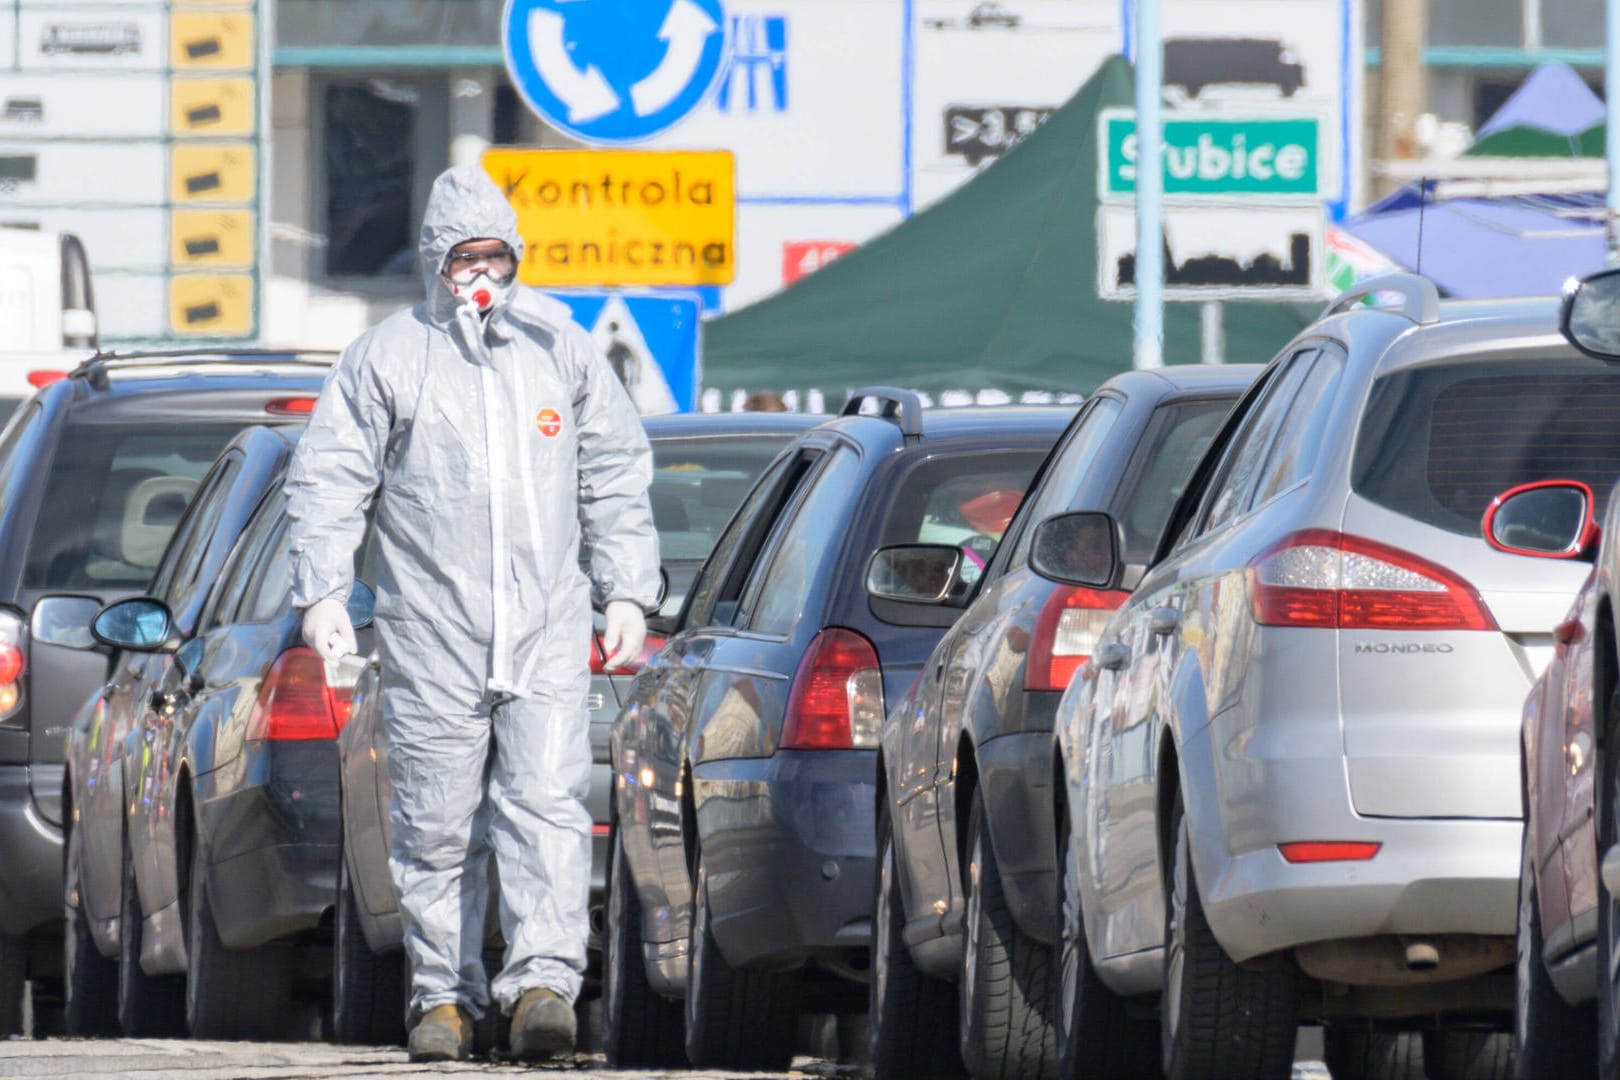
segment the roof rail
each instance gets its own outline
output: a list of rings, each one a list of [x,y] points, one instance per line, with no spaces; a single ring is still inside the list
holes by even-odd
[[[98,390],[107,389],[109,375],[114,372],[167,367],[182,367],[190,363],[200,365],[237,364],[263,366],[267,363],[281,365],[330,367],[340,354],[332,350],[217,347],[213,348],[192,348],[122,354],[114,352],[98,353],[81,363],[69,373],[69,377],[85,377]]]
[[[1384,308],[1379,310],[1395,311],[1418,325],[1429,325],[1439,321],[1439,306],[1440,298],[1437,287],[1431,279],[1420,275],[1401,272],[1391,272],[1366,279],[1340,294],[1321,314],[1322,319],[1345,311],[1365,298],[1384,292],[1399,292],[1403,298],[1399,308]]]
[[[841,416],[860,415],[863,402],[873,400],[881,403],[881,409],[877,415],[897,422],[902,435],[909,440],[921,439],[922,432],[922,416],[923,404],[919,395],[912,391],[886,386],[868,386],[853,391],[840,412]]]

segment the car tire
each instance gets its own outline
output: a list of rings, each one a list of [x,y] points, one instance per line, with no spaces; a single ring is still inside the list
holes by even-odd
[[[341,843],[338,858],[338,883],[333,935],[332,1014],[332,1040],[339,1045],[399,1046],[404,1044],[407,997],[406,963],[402,949],[379,955],[373,952],[365,938],[346,859]]]
[[[177,975],[148,976],[140,967],[144,918],[139,899],[134,867],[126,838],[122,863],[119,941],[120,947],[117,998],[117,1013],[121,1032],[126,1037],[171,1037],[185,1034],[185,977]]]
[[[79,880],[81,838],[78,830],[70,828],[66,840],[64,858],[65,917],[63,966],[64,978],[64,1028],[68,1035],[115,1037],[119,1032],[118,1001],[118,963],[101,955],[92,935]]]
[[[1567,1004],[1554,987],[1542,958],[1544,945],[1534,869],[1535,855],[1531,829],[1526,825],[1518,900],[1518,927],[1516,936],[1514,1053],[1519,1080],[1537,1080],[1542,1077],[1593,1077],[1597,1067],[1595,1013],[1591,1006],[1577,1007]]]
[[[1158,1026],[1150,1019],[1131,1015],[1125,1000],[1112,992],[1100,979],[1090,959],[1080,902],[1080,854],[1073,840],[1068,809],[1060,809],[1058,855],[1062,882],[1058,1006],[1055,1040],[1060,1074],[1066,1080],[1158,1080],[1161,1074]]]
[[[898,862],[889,810],[885,800],[879,811],[877,826],[877,872],[874,877],[873,936],[869,999],[871,1064],[875,1075],[890,1080],[953,1080],[967,1076],[960,1054],[956,990],[949,982],[931,977],[918,968],[902,936],[906,920],[898,879]]]
[[[20,1036],[24,1028],[24,1004],[27,992],[27,960],[28,946],[25,939],[7,934],[0,934],[0,1038]]]
[[[648,981],[642,948],[641,905],[629,874],[619,829],[612,830],[608,871],[602,1002],[603,1047],[609,1067],[640,1069],[670,1069],[682,1067],[686,1063],[683,1003],[659,995]]]
[[[1363,1028],[1329,1027],[1323,1031],[1325,1063],[1333,1080],[1424,1080],[1425,1075],[1422,1039],[1420,1033],[1380,1031]]]
[[[693,1067],[784,1072],[791,1062],[797,1027],[798,973],[738,969],[728,965],[713,937],[710,922],[707,862],[700,850],[695,878],[685,1009],[685,1045],[688,1060]]]
[[[192,1036],[199,1039],[269,1041],[285,1036],[291,1007],[291,958],[287,946],[276,943],[241,950],[227,947],[220,939],[206,885],[206,858],[199,836],[185,831],[189,871],[183,886],[183,923],[186,936],[188,969],[185,981],[185,1017]]]
[[[1179,793],[1172,812],[1171,831],[1174,847],[1165,904],[1165,960],[1161,1016],[1162,1063],[1167,1080],[1201,1080],[1240,1076],[1250,1080],[1287,1080],[1291,1075],[1297,1032],[1297,984],[1292,970],[1258,971],[1239,966],[1228,957],[1212,933],[1204,914],[1191,858],[1191,841]]]
[[[989,833],[981,789],[974,791],[968,822],[963,965],[958,984],[961,1056],[970,1074],[976,1077],[1013,1076],[1049,1080],[1057,1075],[1056,1028],[1055,1018],[1058,1002],[1058,959],[1054,949],[1022,932],[1011,915]]]
[[[1431,1029],[1424,1032],[1422,1037],[1426,1076],[1430,1080],[1512,1080],[1515,1074],[1514,1046],[1512,1033],[1461,1029]],[[1563,1076],[1567,1074],[1542,1074]]]

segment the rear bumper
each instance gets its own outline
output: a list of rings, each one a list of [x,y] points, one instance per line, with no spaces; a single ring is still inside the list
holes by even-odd
[[[33,799],[29,772],[42,766],[0,765],[0,862],[5,868],[0,874],[0,932],[15,936],[24,935],[48,923],[62,919],[63,908],[62,855],[62,830],[42,817]],[[61,766],[44,766],[60,772]]]
[[[222,942],[234,948],[249,948],[314,927],[335,901],[340,823],[338,767],[334,742],[268,744],[248,752],[263,757],[247,773],[264,777],[261,781],[212,798],[199,791],[208,856],[208,890]]]
[[[709,880],[709,902],[714,937],[728,963],[735,965],[788,965],[814,954],[866,949],[870,942],[875,853],[876,751],[849,751],[782,751],[770,758],[706,762],[695,768],[693,777],[698,829]]]

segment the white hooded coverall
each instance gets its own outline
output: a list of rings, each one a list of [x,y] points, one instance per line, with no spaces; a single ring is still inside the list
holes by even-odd
[[[447,171],[434,183],[419,243],[427,300],[387,318],[357,339],[334,366],[292,460],[288,480],[295,604],[302,609],[326,597],[346,602],[368,512],[376,516],[376,625],[384,689],[392,798],[390,866],[398,892],[412,974],[411,1013],[457,1002],[479,1016],[492,995],[506,1013],[530,988],[545,987],[574,1002],[586,963],[591,846],[586,798],[591,762],[587,709],[592,596],[578,556],[584,539],[597,601],[627,600],[654,611],[660,587],[658,543],[649,506],[650,449],[636,412],[606,360],[561,303],[519,286],[485,318],[455,299],[439,273],[448,251],[460,241],[496,237],[523,255],[514,212],[494,183],[475,167]],[[490,850],[497,861],[506,962],[490,988],[482,964]]]

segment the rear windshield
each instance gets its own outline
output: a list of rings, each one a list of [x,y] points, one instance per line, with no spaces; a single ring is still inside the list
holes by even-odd
[[[1164,405],[1156,410],[1128,468],[1125,480],[1112,503],[1125,535],[1125,559],[1130,562],[1146,562],[1156,548],[1169,515],[1195,469],[1237,399],[1235,395],[1229,398],[1203,400]]]
[[[707,557],[720,533],[759,474],[790,439],[786,437],[737,436],[725,437],[710,436],[686,438],[671,437],[651,440],[655,470],[650,490],[651,506],[664,560],[702,561]]]
[[[1461,535],[1479,536],[1483,514],[1494,497],[1509,488],[1532,481],[1561,478],[1585,481],[1597,492],[1601,511],[1620,469],[1620,366],[1590,360],[1560,359],[1481,364],[1464,362],[1394,372],[1373,385],[1358,437],[1352,481],[1355,492],[1390,510]]]
[[[1035,472],[1047,453],[1048,448],[956,455],[926,461],[909,471],[894,494],[882,532],[881,547],[916,544],[940,544],[961,547],[965,557],[961,577],[964,584],[973,584],[993,556],[1001,538],[1017,510]]]
[[[149,583],[171,535],[201,479],[241,425],[187,423],[184,427],[146,422],[128,425],[68,422],[52,462],[24,570],[24,588],[42,590],[139,590]]]

